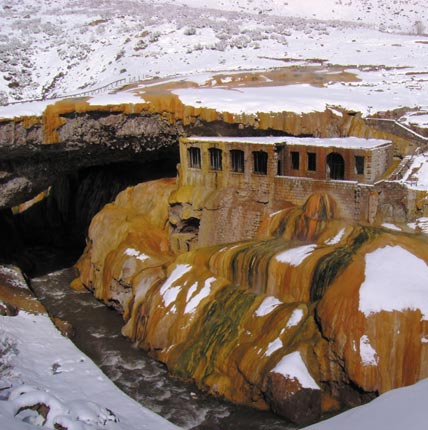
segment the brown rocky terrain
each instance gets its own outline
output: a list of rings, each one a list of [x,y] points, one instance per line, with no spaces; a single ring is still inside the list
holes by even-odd
[[[358,112],[346,111],[339,107],[326,108],[323,112],[314,112],[299,114],[288,112],[261,112],[257,114],[233,114],[203,107],[184,105],[172,90],[196,84],[178,80],[174,82],[155,82],[143,91],[137,88],[125,88],[141,98],[141,103],[127,103],[112,105],[92,105],[89,98],[66,99],[47,106],[41,116],[24,116],[11,119],[0,119],[0,207],[12,207],[32,198],[46,189],[61,176],[83,167],[126,161],[150,162],[154,160],[177,157],[179,136],[195,134],[210,135],[243,135],[280,134],[327,137],[340,136],[356,136],[370,138],[393,139],[396,149],[395,154],[401,157],[415,149],[418,140],[401,129],[389,124],[363,119]],[[236,74],[231,83],[249,86],[265,85],[268,77],[270,86],[304,82],[313,85],[324,85],[327,78],[340,80],[345,82],[355,80],[355,76],[339,69],[325,75],[315,68],[286,68],[260,74]],[[383,114],[387,117],[394,117],[394,112]],[[221,80],[221,74],[216,79]]]
[[[165,363],[173,374],[185,380],[193,380],[202,388],[236,402],[260,408],[270,408],[301,425],[318,419],[322,414],[361,403],[384,391],[412,383],[428,375],[428,352],[425,340],[428,333],[428,326],[419,309],[412,308],[378,312],[368,315],[359,310],[359,292],[364,282],[368,255],[376,250],[400,247],[426,265],[428,250],[424,236],[408,233],[400,233],[364,224],[354,224],[341,220],[334,201],[327,195],[313,195],[302,208],[289,207],[274,214],[264,213],[258,232],[253,231],[253,239],[229,244],[207,244],[199,248],[194,240],[188,253],[175,249],[170,233],[181,220],[194,218],[190,207],[178,214],[175,209],[178,197],[185,202],[186,191],[178,189],[174,180],[161,180],[138,185],[120,194],[114,203],[106,206],[92,221],[86,251],[79,261],[80,279],[75,281],[94,291],[95,296],[124,313],[123,333],[143,349]],[[204,236],[205,216],[213,223],[206,194],[199,192],[200,223],[192,231]],[[221,228],[235,238],[234,223],[224,223]]]

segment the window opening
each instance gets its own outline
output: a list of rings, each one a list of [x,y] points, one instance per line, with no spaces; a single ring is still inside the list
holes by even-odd
[[[230,151],[231,159],[231,168],[233,172],[243,173],[244,171],[244,152],[241,150],[232,150]]]
[[[192,147],[188,149],[188,154],[189,166],[192,168],[196,168],[200,169],[201,167],[201,153],[200,148],[194,147]]]
[[[356,174],[363,175],[364,173],[365,156],[355,156],[355,168]]]
[[[222,170],[222,152],[220,149],[214,148],[209,148],[210,158],[210,168],[213,170]]]
[[[316,171],[316,153],[307,152],[307,170],[310,171]]]
[[[327,157],[327,172],[330,178],[332,179],[339,180],[343,180],[344,178],[345,169],[345,165],[343,157],[338,153],[330,153]]]
[[[266,175],[267,173],[267,164],[268,156],[267,152],[263,151],[255,151],[254,153],[253,151],[254,167],[254,173]]]
[[[295,170],[299,170],[300,166],[300,153],[298,152],[292,151],[291,154],[291,159],[292,169]]]

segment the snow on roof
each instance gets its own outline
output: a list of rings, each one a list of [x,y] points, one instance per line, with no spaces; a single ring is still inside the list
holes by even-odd
[[[428,266],[425,261],[399,246],[385,246],[366,255],[365,279],[360,288],[359,310],[367,316],[383,311],[389,312],[393,311],[420,310],[423,320],[428,320]]]
[[[204,136],[192,136],[186,139],[187,142],[207,142],[242,143],[268,145],[285,144],[298,146],[313,146],[333,148],[368,149],[373,149],[385,146],[392,145],[391,141],[380,139],[368,139],[355,137],[325,138],[303,137],[305,138],[286,136],[269,136],[247,137],[228,137],[214,136],[210,137]]]
[[[319,390],[320,388],[310,374],[298,350],[283,357],[278,363],[270,372],[281,374],[292,379],[296,379],[300,384],[303,388],[307,388],[315,390]]]

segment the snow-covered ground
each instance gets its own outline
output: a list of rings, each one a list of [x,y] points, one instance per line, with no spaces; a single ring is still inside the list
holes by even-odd
[[[20,100],[74,94],[116,82],[120,84],[152,78],[183,79],[197,83],[198,87],[173,90],[184,103],[215,108],[226,111],[251,113],[288,110],[296,112],[324,110],[326,106],[338,106],[368,115],[378,111],[407,107],[421,111],[427,108],[426,95],[428,91],[428,9],[424,0],[237,0],[230,2],[223,0],[45,0],[0,0],[0,105]],[[55,409],[63,422],[72,422],[70,429],[166,429],[175,427],[142,408],[115,388],[87,357],[78,351],[54,329],[48,318],[21,312],[17,317],[0,317],[0,407],[1,430],[31,430],[38,419],[35,414],[22,412],[18,415],[23,421],[12,418],[20,405],[43,400]],[[373,402],[310,428],[317,429],[420,429],[427,421],[428,380],[386,394]],[[278,84],[266,77],[263,85],[253,86],[235,79],[237,72],[277,70],[282,67],[297,71],[297,66],[311,71],[313,76]],[[0,107],[0,117],[41,114],[47,101]],[[100,95],[90,99],[93,104],[135,102],[141,99],[132,90],[114,95]],[[402,180],[426,187],[427,156],[422,154],[413,160],[418,172]],[[402,118],[404,124],[428,128],[428,114],[415,116],[410,112]],[[154,81],[148,81],[135,88],[144,95]],[[276,303],[269,303],[259,312],[263,314]],[[427,220],[422,218],[418,227],[426,229]],[[308,249],[298,258],[304,258]]]
[[[69,430],[171,430],[179,428],[140,405],[118,389],[89,358],[77,349],[71,341],[60,334],[47,315],[35,315],[21,310],[17,316],[0,316],[0,430],[27,430],[44,428],[53,429],[56,423]],[[26,409],[42,404],[50,408],[45,418],[34,410]],[[17,277],[15,288],[28,288]]]
[[[183,0],[176,2],[164,0],[91,1],[75,0],[24,0],[20,2],[0,0],[0,102],[74,93],[122,79],[134,81],[147,77],[188,76],[194,79],[195,73],[262,69],[296,65],[314,65],[321,66],[336,65],[341,65],[360,79],[353,82],[333,82],[323,87],[310,85],[289,85],[272,89],[249,88],[245,91],[228,93],[223,88],[218,94],[202,89],[196,94],[183,89],[179,94],[187,104],[203,99],[204,104],[212,106],[221,98],[226,98],[227,110],[232,111],[261,97],[252,109],[280,100],[280,105],[273,104],[272,110],[325,108],[325,104],[341,104],[367,113],[399,106],[420,106],[425,104],[424,94],[428,89],[426,54],[428,39],[424,34],[428,13],[423,0],[396,0],[388,2],[377,0],[287,0],[239,0],[232,2],[208,0]],[[276,97],[267,96],[270,90]]]
[[[426,429],[428,418],[428,409],[426,406],[426,400],[428,396],[428,379],[424,379],[416,384],[411,386],[393,390],[383,394],[368,404],[355,408],[328,420],[318,423],[306,428],[305,430],[400,430],[406,429],[411,430],[422,430]]]
[[[17,317],[0,317],[0,429],[5,430],[26,430],[40,428],[44,420],[34,411],[23,411],[15,416],[20,407],[32,406],[42,402],[51,408],[45,427],[52,428],[55,423],[62,423],[69,430],[93,430],[98,429],[115,430],[174,429],[178,428],[152,412],[144,408],[119,390],[95,365],[90,359],[81,352],[66,338],[61,335],[46,315],[34,315],[21,311]]]

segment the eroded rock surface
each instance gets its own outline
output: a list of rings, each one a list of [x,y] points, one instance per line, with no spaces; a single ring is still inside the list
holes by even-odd
[[[178,190],[174,180],[161,180],[138,185],[120,194],[114,203],[106,206],[92,221],[85,253],[79,261],[80,281],[99,298],[123,312],[124,322],[123,333],[139,346],[166,364],[172,373],[185,380],[193,380],[202,388],[236,402],[260,408],[270,408],[301,424],[316,420],[324,413],[355,405],[389,389],[409,384],[428,375],[428,326],[426,320],[428,247],[424,236],[360,224],[354,224],[341,220],[334,201],[327,195],[313,195],[302,208],[287,207],[270,216],[265,207],[259,212],[260,220],[257,237],[222,245],[214,236],[210,246],[198,247],[197,238],[209,236],[204,229],[216,220],[206,217],[207,207],[212,207],[212,195],[200,192],[197,206],[194,193],[191,206],[177,208],[177,202],[186,202],[187,190]],[[417,289],[417,299],[402,306],[388,304],[380,293],[368,294],[373,303],[364,307],[364,289],[376,287],[378,276],[372,267],[373,253],[388,253],[386,271],[395,269],[395,279],[406,280],[407,266],[401,266],[402,256],[417,267],[423,278],[393,286],[406,297]],[[184,226],[194,219],[188,249],[176,247],[177,226]],[[234,238],[234,224],[228,225],[221,216],[217,227]],[[227,192],[225,197],[216,196],[218,210],[228,203]],[[299,357],[297,363],[285,357]]]

